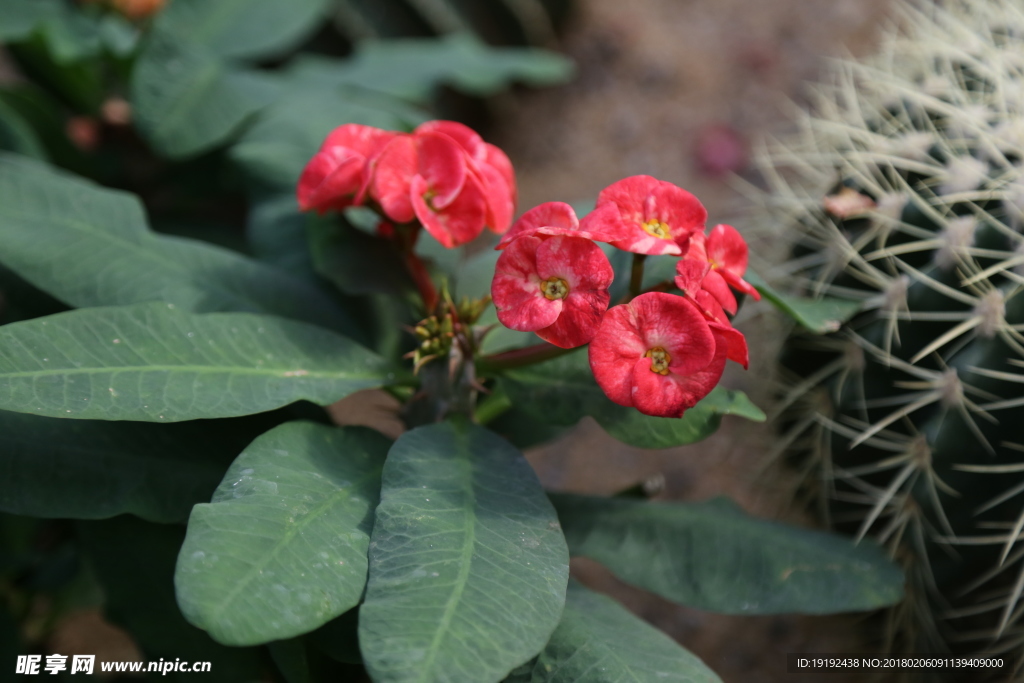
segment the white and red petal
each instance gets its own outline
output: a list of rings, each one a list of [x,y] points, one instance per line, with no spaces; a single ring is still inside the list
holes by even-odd
[[[607,290],[611,285],[614,278],[614,272],[606,255],[596,244],[584,238],[573,236],[557,236],[546,239],[535,236],[534,239],[542,240],[537,247],[537,263],[538,273],[541,279],[556,277],[566,280],[570,292]]]
[[[705,277],[710,270],[710,264],[706,261],[685,258],[677,262],[676,267],[676,276],[674,280],[676,287],[689,296],[695,296],[697,292],[701,291],[703,281]]]
[[[599,194],[597,205],[600,210],[609,204],[616,207],[618,216],[602,215],[602,223],[618,223],[619,229],[628,229],[627,235],[611,243],[618,248],[636,253],[652,255],[679,255],[686,249],[691,235],[702,229],[706,220],[706,210],[692,194],[672,184],[647,176],[640,175],[625,178],[607,187]],[[644,226],[656,222],[667,228],[668,235],[660,236],[646,230]]]
[[[545,202],[524,213],[503,236],[495,248],[500,250],[505,248],[511,241],[519,237],[539,233],[550,235],[559,234],[578,234],[579,222],[573,209],[569,204],[562,202]]]
[[[487,228],[497,234],[506,233],[511,225],[515,209],[514,197],[503,175],[496,168],[483,164],[476,166],[476,171],[482,183],[487,204]]]
[[[537,272],[537,249],[542,241],[537,238],[526,238],[502,253],[497,261],[491,287],[491,295],[500,321],[508,328],[523,331],[534,331],[551,326],[557,319],[563,308],[563,299],[548,300],[543,294],[541,288],[541,279]]]
[[[702,288],[713,296],[725,310],[734,315],[738,309],[738,303],[721,272],[716,269],[712,268],[706,275],[702,283]]]
[[[574,348],[586,344],[592,340],[599,329],[610,300],[609,291],[586,290],[588,291],[572,291],[562,302],[562,308],[558,317],[552,325],[536,330],[536,334],[542,339],[562,348]]]
[[[410,186],[413,178],[418,172],[417,146],[413,137],[409,135],[400,135],[387,142],[377,159],[370,185],[370,194],[380,205],[387,217],[399,223],[406,223],[412,220],[416,215],[412,205]]]
[[[710,362],[701,370],[685,375],[671,371],[666,375],[651,371],[651,358],[643,358],[635,364],[633,376],[633,404],[641,413],[659,417],[682,417],[688,409],[692,407],[711,392],[721,378],[726,360],[726,345],[716,345],[716,350]]]
[[[703,315],[682,297],[660,292],[650,292],[634,298],[628,305],[635,313],[645,346],[644,352],[652,348],[660,347],[671,355],[670,370],[678,374],[690,374],[703,368],[711,361],[715,352],[714,338]]]
[[[643,358],[647,348],[644,343],[634,310],[627,304],[613,307],[607,311],[596,334],[589,344],[589,363],[597,383],[610,400],[620,405],[633,407],[633,369],[639,359]]]

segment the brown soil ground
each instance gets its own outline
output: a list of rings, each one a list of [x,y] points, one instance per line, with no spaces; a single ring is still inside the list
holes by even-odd
[[[560,47],[578,62],[577,78],[564,87],[528,93],[502,105],[495,141],[510,153],[520,179],[522,210],[544,201],[592,199],[606,185],[628,175],[645,173],[676,183],[697,195],[709,209],[711,224],[729,221],[752,236],[757,227],[738,218],[747,203],[726,176],[709,167],[717,162],[750,177],[744,155],[762,136],[783,133],[793,125],[789,102],[799,100],[827,57],[869,51],[875,29],[882,24],[890,0],[580,0]],[[582,423],[571,436],[528,454],[547,486],[555,490],[608,494],[652,477],[664,477],[664,498],[695,501],[726,494],[754,513],[778,517],[788,506],[781,481],[756,477],[772,439],[769,427],[727,417],[718,433],[702,443],[663,452],[629,448],[607,437],[594,423]],[[857,650],[857,617],[727,617],[679,607],[620,583],[595,563],[574,562],[574,573],[587,584],[618,597],[632,609],[698,654],[728,683],[814,680],[814,676],[786,674],[786,652],[849,652]],[[743,389],[762,407],[770,405],[774,358],[786,324],[766,306],[747,304],[738,323],[751,341],[751,370],[731,370],[724,380],[729,387]],[[771,237],[759,233],[761,251],[771,251]],[[829,675],[827,681],[867,680]]]

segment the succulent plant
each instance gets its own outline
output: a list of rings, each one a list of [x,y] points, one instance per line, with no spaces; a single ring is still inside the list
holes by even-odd
[[[789,382],[781,404],[781,451],[805,473],[803,492],[813,491],[831,525],[884,543],[908,570],[908,599],[889,613],[889,646],[922,653],[944,645],[954,650],[999,652],[1017,658],[1024,652],[1024,485],[1024,97],[1024,4],[1011,0],[899,2],[873,57],[833,61],[796,136],[766,145],[760,163],[769,187],[762,204],[777,235],[793,235],[789,261],[770,279],[808,297],[856,302],[856,313],[827,334],[794,333],[787,341],[781,364]]]

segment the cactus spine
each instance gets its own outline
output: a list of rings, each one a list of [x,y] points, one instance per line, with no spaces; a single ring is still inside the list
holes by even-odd
[[[907,568],[909,599],[890,615],[892,647],[921,652],[941,643],[955,650],[993,651],[1019,658],[1024,646],[1024,352],[1024,3],[1012,0],[941,0],[900,4],[875,56],[864,61],[837,61],[815,93],[814,113],[804,117],[800,136],[766,146],[761,165],[771,189],[764,197],[774,224],[797,235],[781,281],[805,295],[860,301],[860,313],[830,335],[794,334],[782,362],[792,379],[784,399],[785,447],[818,482],[823,508],[835,526],[885,543]]]

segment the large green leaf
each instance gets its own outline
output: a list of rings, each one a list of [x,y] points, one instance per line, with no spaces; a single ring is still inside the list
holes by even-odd
[[[189,519],[188,533],[177,563],[176,582],[179,606],[191,623],[208,631],[216,641],[231,645],[252,645],[293,637],[315,629],[358,604],[366,583],[369,536],[380,491],[380,473],[391,442],[376,432],[360,427],[338,428],[307,422],[291,422],[278,427],[255,440],[232,464],[209,504],[196,505]]]
[[[782,294],[773,288],[753,271],[747,271],[745,277],[763,296],[780,310],[788,315],[805,328],[815,333],[824,334],[836,331],[860,310],[862,302],[825,297],[813,299]]]
[[[680,419],[651,417],[611,402],[596,383],[589,366],[587,351],[582,349],[546,362],[509,371],[502,377],[501,384],[517,409],[549,423],[564,426],[573,425],[589,414],[612,436],[625,443],[644,448],[666,448],[696,442],[715,432],[723,415],[730,414],[761,422],[766,417],[743,393],[718,387]]]
[[[258,650],[224,647],[211,640],[206,633],[188,624],[178,609],[175,599],[173,580],[176,558],[185,533],[184,528],[176,525],[156,525],[125,516],[102,521],[78,522],[80,544],[105,591],[105,608],[108,618],[125,628],[151,660],[211,661],[211,672],[218,683],[250,683],[261,679],[262,665]],[[158,680],[177,681],[193,681],[212,676],[171,672]]]
[[[315,269],[318,273],[332,282],[343,292],[350,295],[378,293],[400,296],[414,289],[412,283],[395,246],[389,241],[363,232],[352,226],[343,217],[332,220],[318,220],[309,225],[309,243]]]
[[[4,0],[0,5],[0,41],[6,42],[20,40],[31,34],[34,29],[46,19],[53,17],[64,11],[61,0]]]
[[[277,92],[271,81],[260,74],[226,64],[207,48],[153,31],[135,64],[131,80],[131,98],[138,128],[158,152],[172,158],[184,158],[207,151],[224,142],[251,116],[274,98]]]
[[[486,96],[494,93],[515,81],[537,86],[564,82],[573,74],[572,64],[562,55],[536,48],[496,48],[488,46],[471,34],[450,34],[441,38],[368,41],[360,44],[351,60],[334,74],[337,83],[356,85],[415,101],[428,101],[437,85],[449,85],[471,95]]]
[[[422,116],[379,96],[369,97],[331,85],[302,79],[300,74],[293,77],[301,79],[297,88],[294,84],[278,102],[268,107],[231,150],[231,157],[251,177],[276,188],[292,190],[297,182],[302,170],[332,130],[345,123],[356,123],[386,129],[405,129],[418,122]]]
[[[254,256],[260,260],[294,274],[308,278],[313,275],[314,269],[307,237],[307,225],[322,218],[313,213],[307,213],[299,211],[294,193],[280,195],[265,197],[250,206],[246,231],[247,244]]]
[[[637,617],[609,598],[592,592],[575,582],[570,582],[565,608],[561,621],[530,672],[520,672],[517,680],[528,683],[721,683],[721,679],[697,657],[680,646],[666,635]]]
[[[246,311],[282,315],[345,330],[352,329],[345,313],[313,284],[220,247],[189,239],[159,235],[149,231],[141,204],[134,196],[100,187],[39,162],[12,155],[0,154],[0,261],[38,287],[75,307],[118,305],[155,301],[172,303],[179,308],[195,312]]]
[[[295,45],[308,35],[325,15],[330,0],[173,0],[158,16],[155,22],[156,28],[173,36],[178,40],[197,43],[224,57],[243,58],[257,58],[277,55]]]
[[[352,341],[316,327],[272,317],[238,313],[196,315],[184,313],[167,304],[144,304],[130,307],[86,309],[0,326],[0,409],[57,417],[165,422],[244,415],[267,411],[303,399],[326,406],[360,389],[379,386],[386,382],[381,359]]]
[[[0,411],[0,493],[0,510],[15,514],[49,518],[101,519],[128,512],[153,522],[179,522],[187,519],[193,504],[208,501],[232,459],[259,433],[254,420],[226,420],[215,423],[193,422],[170,425],[59,419]]]
[[[15,110],[0,99],[0,150],[6,150],[40,159],[46,159],[46,153],[42,144],[28,122]]]
[[[448,422],[407,431],[392,447],[384,467],[383,486],[370,545],[370,572],[365,601],[359,613],[359,638],[364,661],[374,680],[485,683],[497,681],[539,652],[557,624],[563,605],[568,572],[568,555],[555,514],[532,469],[520,453],[498,436],[478,426]]]
[[[900,601],[903,591],[903,574],[877,546],[866,542],[859,545],[844,537],[750,517],[725,498],[689,504],[650,502],[624,498],[601,498],[564,494],[551,494],[573,555],[586,556],[604,564],[621,579],[681,604],[726,614],[829,613],[877,609]]]

